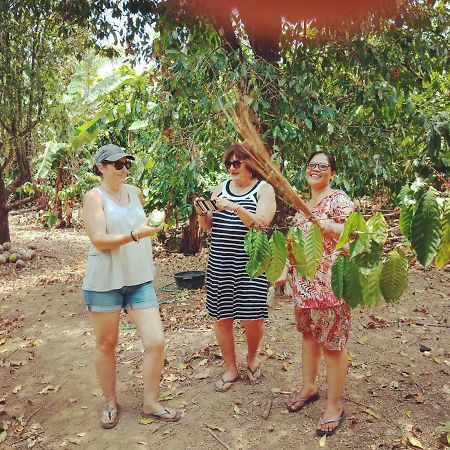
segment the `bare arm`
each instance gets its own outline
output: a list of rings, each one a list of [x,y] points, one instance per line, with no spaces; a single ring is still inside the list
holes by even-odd
[[[247,228],[254,226],[263,228],[267,228],[271,223],[276,211],[276,205],[275,192],[273,188],[270,184],[266,183],[260,188],[257,206],[255,213],[252,213],[242,206],[227,199],[218,198],[218,207],[223,210],[229,210],[235,212]]]
[[[106,231],[106,221],[100,194],[94,190],[90,190],[84,197],[82,214],[84,226],[91,242],[98,250],[112,250],[134,241],[133,237],[134,236],[137,239],[151,236],[157,233],[163,227],[149,227],[146,222],[135,230],[133,230],[133,236],[129,233],[123,234],[108,234]]]

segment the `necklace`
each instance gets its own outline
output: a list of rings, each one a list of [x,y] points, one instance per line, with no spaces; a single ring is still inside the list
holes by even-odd
[[[248,187],[254,182],[253,178],[251,181],[244,186],[240,187],[235,183],[234,184],[234,190],[238,192],[235,193],[240,194],[248,189]]]
[[[119,194],[118,196],[108,190],[103,186],[100,187],[107,193],[113,197],[118,200],[119,204],[121,201],[121,189],[119,189]]]

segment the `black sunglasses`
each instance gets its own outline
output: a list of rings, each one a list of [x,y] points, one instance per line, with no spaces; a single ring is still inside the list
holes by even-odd
[[[317,167],[319,171],[326,171],[330,166],[330,164],[324,163],[308,163],[307,168],[311,170],[312,170]]]
[[[131,161],[128,160],[124,162],[120,161],[110,161],[104,160],[106,161],[102,161],[102,164],[110,164],[114,165],[115,169],[119,171],[120,170],[124,167],[128,170],[130,169],[132,165]]]
[[[241,167],[242,161],[238,160],[235,160],[231,161],[226,161],[225,163],[225,167],[228,169],[226,170],[230,169],[231,166],[233,166],[233,168],[239,169]]]

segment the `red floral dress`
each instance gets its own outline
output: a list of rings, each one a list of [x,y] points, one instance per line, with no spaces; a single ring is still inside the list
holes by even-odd
[[[331,269],[337,255],[333,254],[336,243],[333,239],[329,237],[323,238],[324,258],[317,271],[313,281],[306,280],[301,277],[293,267],[290,282],[293,293],[294,306],[297,308],[323,308],[335,306],[343,302],[336,298],[331,288]],[[318,205],[312,209],[312,213],[319,218],[331,218],[337,223],[344,223],[354,209],[354,205],[348,196],[343,191],[335,190],[332,193],[322,199]],[[310,231],[312,224],[302,213],[298,212],[294,219],[294,225],[299,226],[306,235]]]

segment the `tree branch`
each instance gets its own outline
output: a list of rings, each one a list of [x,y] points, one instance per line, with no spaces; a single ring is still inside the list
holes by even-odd
[[[33,200],[37,197],[39,193],[37,192],[34,193],[34,194],[30,196],[19,200],[11,204],[7,205],[5,209],[8,212],[12,210],[18,209],[21,206]]]
[[[2,165],[0,165],[0,175],[1,175],[12,160],[14,155],[14,150],[12,149],[7,156],[4,161]]]
[[[1,118],[0,120],[0,124],[4,129],[7,133],[11,135],[12,133],[12,129],[7,126]]]

